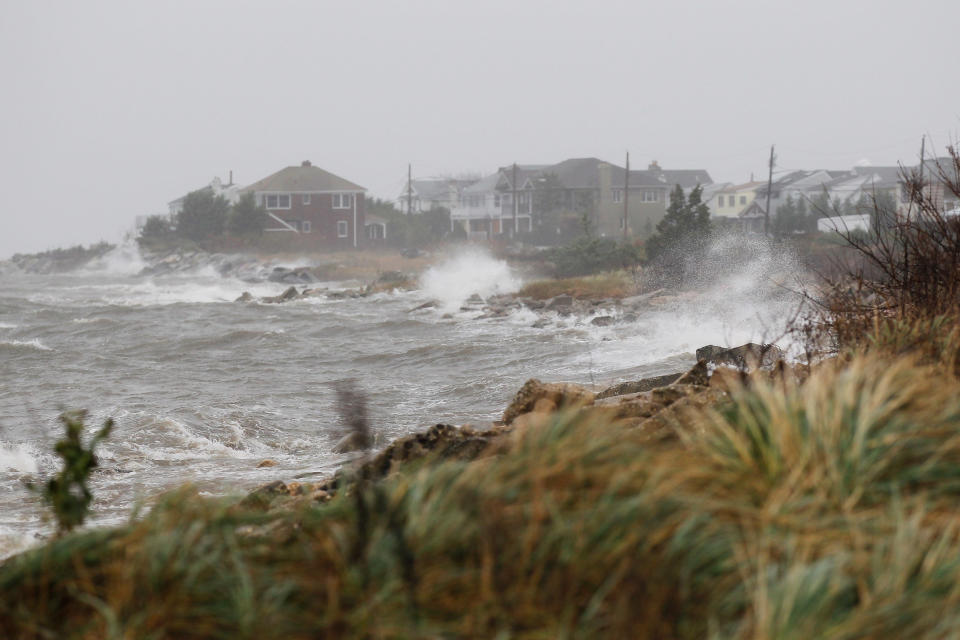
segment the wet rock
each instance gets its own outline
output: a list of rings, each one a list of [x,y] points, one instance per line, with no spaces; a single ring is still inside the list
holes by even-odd
[[[563,408],[570,408],[586,406],[594,402],[595,394],[582,386],[570,383],[544,383],[536,379],[529,379],[518,392],[505,411],[502,420],[504,424],[510,424],[519,416],[530,413],[548,414]]]
[[[615,322],[615,317],[607,315],[605,316],[598,316],[592,319],[590,324],[594,326],[603,327],[611,325]]]
[[[278,296],[271,296],[262,298],[262,302],[267,303],[282,303],[297,299],[299,295],[295,286],[291,286]]]
[[[409,310],[408,312],[413,312],[437,307],[437,302],[432,300],[427,302],[426,302],[415,307]]]
[[[713,364],[725,364],[744,369],[755,367],[768,367],[783,359],[784,355],[781,349],[772,344],[747,343],[738,347],[728,348],[712,345],[707,345],[696,350],[697,360]]]
[[[680,385],[683,384],[704,387],[709,384],[709,373],[707,363],[700,359],[691,369],[679,377],[674,384]]]
[[[671,384],[676,381],[681,377],[682,373],[672,373],[665,375],[641,379],[642,380],[624,382],[610,387],[597,394],[596,399],[598,400],[610,397],[635,393],[649,391],[655,388],[665,386]]]
[[[345,453],[358,451],[367,449],[370,445],[369,438],[363,434],[355,432],[351,432],[340,439],[333,447],[333,452],[338,453]]]
[[[277,465],[277,461],[270,459],[265,459],[256,465],[257,468],[263,468],[272,467]]]
[[[541,329],[551,325],[551,321],[545,318],[541,318],[534,322],[531,326],[531,328]]]
[[[551,299],[545,306],[545,310],[560,312],[570,312],[572,308],[574,301],[572,296],[567,294],[561,294]]]
[[[436,424],[426,431],[395,440],[371,461],[361,467],[360,474],[368,478],[377,478],[385,476],[398,465],[433,453],[443,459],[471,460],[479,456],[486,448],[489,442],[504,432],[503,428],[497,428],[486,431],[476,431],[468,426],[458,427],[447,424]]]
[[[253,302],[254,298],[248,291],[244,291],[234,302]]]

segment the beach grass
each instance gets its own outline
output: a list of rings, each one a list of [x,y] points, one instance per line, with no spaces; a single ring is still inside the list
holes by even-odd
[[[494,450],[471,461],[424,459],[377,482],[348,480],[331,502],[265,511],[231,500],[202,498],[189,488],[165,496],[147,515],[119,529],[79,531],[11,559],[0,567],[0,634],[4,637],[149,638],[488,638],[944,638],[960,626],[960,383],[910,358],[873,355],[818,365],[802,383],[789,377],[759,377],[732,389],[727,402],[681,414],[669,437],[652,439],[641,429],[623,428],[591,412],[561,413],[539,425],[517,430]]]

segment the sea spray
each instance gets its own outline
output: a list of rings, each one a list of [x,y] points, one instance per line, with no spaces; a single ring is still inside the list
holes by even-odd
[[[115,275],[135,275],[141,272],[146,265],[136,242],[128,239],[122,244],[116,247],[102,256],[90,261],[83,269],[90,271],[95,271]]]
[[[421,284],[423,291],[431,298],[437,301],[440,309],[445,312],[455,311],[470,297],[475,294],[485,298],[492,295],[513,293],[519,290],[521,284],[518,278],[514,276],[506,262],[494,258],[487,253],[477,248],[471,248],[427,270],[422,277]]]
[[[749,342],[775,342],[789,354],[792,350],[786,326],[801,304],[801,296],[794,292],[791,280],[803,271],[794,256],[762,237],[746,237],[738,235],[720,235],[714,239],[702,261],[686,264],[686,271],[696,291],[671,296],[642,314],[632,322],[605,328],[591,328],[586,340],[597,343],[573,362],[569,372],[576,373],[577,367],[596,366],[618,377],[637,375],[637,369],[655,363],[655,368],[642,373],[651,375],[665,372],[664,368],[683,366],[691,363],[694,350],[705,345],[735,346]]]

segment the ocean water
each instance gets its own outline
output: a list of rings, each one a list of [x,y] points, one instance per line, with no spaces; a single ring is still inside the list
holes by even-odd
[[[213,495],[240,493],[272,480],[329,475],[349,457],[332,451],[342,433],[334,407],[333,382],[349,379],[367,393],[371,420],[381,443],[439,422],[483,424],[497,419],[516,390],[530,377],[578,382],[600,389],[620,381],[681,370],[694,362],[693,350],[705,344],[733,345],[776,337],[797,304],[794,295],[770,278],[793,267],[773,250],[761,246],[746,260],[711,267],[711,284],[704,294],[652,308],[631,321],[595,328],[588,317],[551,317],[548,327],[533,328],[540,316],[526,309],[498,319],[476,319],[482,312],[459,310],[468,296],[515,292],[523,283],[508,265],[479,251],[463,251],[423,273],[419,291],[384,293],[361,299],[313,299],[280,304],[242,304],[233,302],[244,290],[260,296],[279,294],[287,285],[247,283],[223,278],[210,270],[152,278],[136,277],[143,262],[127,248],[85,270],[56,276],[14,273],[0,276],[0,558],[37,543],[53,529],[41,504],[23,487],[26,480],[40,481],[59,466],[52,447],[63,431],[56,418],[63,409],[88,409],[92,427],[113,416],[117,423],[111,438],[98,449],[100,468],[94,473],[92,526],[124,522],[136,504],[146,504],[159,493],[188,482]],[[410,311],[428,300],[437,300],[437,307]],[[275,460],[277,466],[257,468],[263,459]],[[347,283],[323,283],[334,290]]]

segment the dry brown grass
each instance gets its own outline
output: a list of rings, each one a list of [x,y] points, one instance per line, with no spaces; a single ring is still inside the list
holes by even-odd
[[[517,294],[519,296],[542,300],[548,299],[563,294],[568,294],[578,298],[593,299],[620,298],[638,294],[638,285],[630,273],[626,271],[616,271],[580,277],[544,280],[535,281],[525,284]]]

